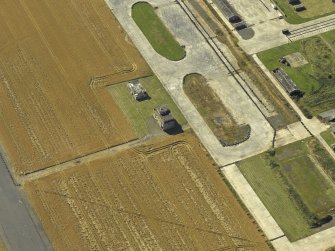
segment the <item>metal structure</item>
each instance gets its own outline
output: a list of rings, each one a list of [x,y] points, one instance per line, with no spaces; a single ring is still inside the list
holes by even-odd
[[[288,3],[292,5],[296,5],[301,3],[300,0],[288,0]]]
[[[329,110],[325,112],[320,113],[318,116],[320,117],[321,121],[326,123],[333,122],[335,121],[335,109],[331,109],[333,110]]]
[[[299,4],[294,6],[294,10],[298,12],[301,11],[305,10],[306,9],[304,5],[303,4]]]
[[[286,73],[282,68],[277,68],[273,70],[273,72],[275,76],[290,96],[301,96],[302,94],[302,92],[301,92],[293,81]]]
[[[147,92],[146,91],[140,83],[139,80],[132,80],[134,81],[130,81],[127,86],[131,94],[134,98],[134,99],[139,101],[142,100],[147,99],[149,97]]]
[[[243,21],[237,12],[230,4],[227,0],[213,0],[213,1],[217,6],[223,14],[228,20],[229,22],[233,23],[237,23]]]
[[[170,109],[165,105],[163,105],[163,106],[155,108],[153,114],[153,116],[159,125],[161,129],[165,131],[168,130],[175,128],[175,127],[177,124],[176,120],[174,118],[171,113]]]

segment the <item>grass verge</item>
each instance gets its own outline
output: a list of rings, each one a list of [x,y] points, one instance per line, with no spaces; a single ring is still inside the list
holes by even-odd
[[[176,105],[173,101],[160,82],[155,76],[150,76],[152,77],[147,77],[140,80],[141,83],[148,93],[151,99],[145,100],[140,102],[135,100],[129,92],[127,87],[127,83],[123,83],[115,85],[108,87],[109,90],[115,101],[122,110],[125,115],[136,132],[138,137],[142,137],[148,134],[148,128],[147,124],[153,113],[153,109],[159,106],[164,104],[168,105],[173,115],[180,125],[185,125],[187,122]]]
[[[290,241],[295,241],[313,233],[309,226],[308,223],[303,216],[300,211],[291,199],[287,191],[274,172],[267,166],[265,155],[259,155],[246,160],[240,163],[240,170],[266,207],[275,220],[287,236]]]
[[[335,31],[331,31],[322,35],[309,38],[298,41],[259,53],[258,56],[267,68],[271,71],[276,68],[279,67],[283,68],[286,72],[294,81],[300,89],[304,92],[304,96],[296,102],[308,118],[309,114],[315,116],[324,111],[331,109],[335,106],[335,87],[334,83],[335,73],[335,49],[332,44],[335,39]],[[295,52],[300,52],[309,63],[295,68],[283,65],[279,63],[279,58]]]
[[[325,131],[321,133],[321,137],[326,141],[329,146],[333,146],[331,145],[335,144],[335,138],[333,134],[328,130]]]
[[[294,24],[298,24],[302,23],[325,16],[329,15],[335,12],[335,10],[334,6],[331,1],[321,1],[321,2],[317,0],[304,0],[300,1],[305,5],[306,8],[307,9],[299,13],[295,11],[293,5],[289,4],[287,0],[274,0],[274,1],[279,8],[284,12],[286,16],[285,20],[289,23]]]
[[[329,154],[321,145],[314,141],[311,145],[310,143],[310,149],[315,157],[321,165],[322,167],[330,178],[335,182],[335,162],[334,160]]]
[[[223,145],[232,145],[237,144],[244,141],[248,139],[250,135],[250,126],[246,125],[239,125],[228,111],[219,98],[208,84],[206,79],[202,75],[194,73],[186,76],[184,80],[183,88],[185,93],[189,98],[198,111],[211,129],[215,135]]]
[[[334,187],[319,171],[317,166],[325,168],[329,165],[335,167],[335,162],[325,162],[320,158],[331,158],[318,153],[323,149],[315,138],[310,138],[303,141],[296,142],[267,153],[264,153],[245,160],[240,163],[240,170],[246,178],[276,221],[291,241],[299,239],[311,234],[318,230],[311,228],[320,224],[321,220],[329,214],[329,210],[335,206],[335,191]]]
[[[186,55],[184,48],[179,44],[167,28],[157,15],[153,7],[149,3],[145,2],[139,2],[134,4],[132,8],[132,16],[134,20],[156,52],[168,59],[175,61],[183,59]]]

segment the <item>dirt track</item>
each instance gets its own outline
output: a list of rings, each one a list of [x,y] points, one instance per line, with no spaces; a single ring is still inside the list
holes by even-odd
[[[205,153],[193,136],[187,134],[183,136],[177,136],[124,151],[107,158],[95,160],[84,165],[61,172],[27,183],[25,187],[33,206],[41,218],[42,223],[56,250],[195,250],[220,250],[241,248],[245,250],[268,250],[265,241],[256,230],[256,225],[248,218],[211,164]]]
[[[117,22],[103,0],[83,1],[79,0],[46,1],[30,0],[1,1],[0,8],[0,103],[0,143],[4,145],[7,156],[15,170],[21,174],[30,172],[127,141],[135,137],[123,114],[119,110],[109,94],[102,88],[94,88],[149,74],[150,70]]]

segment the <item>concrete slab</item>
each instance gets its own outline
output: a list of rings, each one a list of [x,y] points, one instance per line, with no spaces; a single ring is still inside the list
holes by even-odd
[[[246,21],[248,25],[254,25],[265,22],[269,20],[279,17],[277,11],[271,8],[271,6],[270,1],[266,0],[251,0],[247,1],[243,0],[228,0],[231,5],[241,14],[242,18]]]
[[[225,19],[216,6],[211,0],[206,0],[216,11],[221,18],[232,31],[239,40],[239,45],[247,54],[253,54],[301,39],[317,35],[335,29],[335,14],[319,18],[302,24],[294,25],[287,23],[284,19],[280,19],[281,12],[272,8],[270,0],[252,0],[248,1],[242,0],[228,0],[237,11],[252,29],[255,33],[252,37],[245,39],[241,36],[239,31],[234,30],[233,26]],[[282,34],[282,30],[287,28],[292,31],[292,35],[288,36]]]
[[[288,28],[287,24],[284,20],[280,19],[274,19],[252,26],[255,34],[252,38],[247,40],[239,39],[238,45],[248,54],[253,54],[285,44],[289,43],[290,41],[282,32],[283,29]],[[238,33],[234,32],[237,37],[238,37]]]
[[[311,135],[303,125],[301,122],[297,122],[287,126],[287,128],[277,131],[275,141],[275,148],[283,146],[306,138],[311,136]]]
[[[313,251],[323,251],[330,247],[335,246],[335,227],[331,228],[323,231],[312,235],[308,237],[292,243],[292,247],[296,250]]]

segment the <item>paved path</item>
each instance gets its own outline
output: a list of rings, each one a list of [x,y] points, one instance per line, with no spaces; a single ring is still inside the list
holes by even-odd
[[[311,136],[311,135],[303,125],[301,122],[297,122],[287,126],[287,128],[282,129],[278,131],[277,131],[275,139],[275,145],[274,143],[275,148],[289,144],[306,138]]]
[[[221,169],[221,171],[229,181],[229,182],[238,194],[240,198],[249,210],[266,235],[269,240],[275,239],[284,236],[283,232],[259,198],[235,164],[232,164]]]
[[[146,137],[115,146],[98,151],[97,152],[88,154],[82,157],[77,158],[67,161],[63,163],[54,165],[44,169],[36,171],[26,175],[18,177],[17,182],[22,185],[26,182],[44,177],[50,175],[54,173],[63,171],[67,169],[79,166],[83,166],[82,163],[90,162],[94,160],[101,159],[112,154],[123,151],[127,149],[135,147],[141,145],[145,142],[152,139],[156,138],[156,135],[148,135]],[[165,135],[162,133],[158,135],[161,138]]]
[[[40,224],[34,216],[31,208],[19,189],[19,187],[15,186],[12,180],[2,156],[0,154],[0,238],[4,241],[8,251],[39,251],[52,250],[51,245],[46,237]]]
[[[170,61],[164,58],[155,52],[145,37],[134,22],[131,16],[131,6],[139,0],[126,0],[122,1],[116,0],[106,0],[115,15],[134,43],[172,97],[188,121],[190,125],[207,149],[211,154],[218,164],[223,166],[264,151],[272,146],[273,130],[267,121],[247,94],[230,74],[220,58],[193,23],[180,6],[173,1],[165,0],[152,0],[148,1],[154,6],[158,7],[156,11],[176,38],[180,44],[185,45],[187,56],[183,60],[175,62]],[[239,123],[249,124],[251,127],[251,136],[249,140],[237,146],[229,147],[223,147],[214,135],[186,95],[184,94],[182,86],[184,77],[189,74],[197,72],[201,74],[208,79],[213,89],[217,90],[218,94],[225,105]]]

